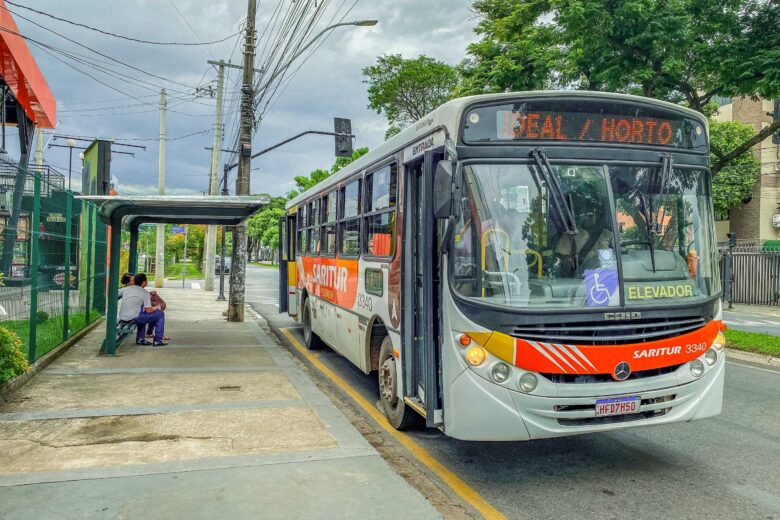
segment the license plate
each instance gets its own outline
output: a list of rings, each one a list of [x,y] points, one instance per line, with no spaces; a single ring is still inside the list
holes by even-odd
[[[641,399],[639,396],[627,396],[629,397],[624,397],[596,400],[595,415],[597,417],[622,415],[629,414],[638,413],[639,411]]]

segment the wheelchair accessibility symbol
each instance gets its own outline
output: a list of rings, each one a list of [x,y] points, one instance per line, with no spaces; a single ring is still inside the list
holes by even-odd
[[[616,269],[600,269],[585,270],[586,300],[587,306],[604,306],[615,305],[619,303],[618,292],[618,274]]]

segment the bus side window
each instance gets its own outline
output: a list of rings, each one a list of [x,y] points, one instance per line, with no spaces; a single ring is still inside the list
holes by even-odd
[[[297,251],[299,255],[304,256],[306,255],[308,248],[308,234],[306,229],[308,214],[307,212],[308,206],[307,204],[302,204],[298,212],[297,226],[298,228],[298,240]]]
[[[319,215],[320,199],[318,198],[309,203],[308,237],[308,242],[309,246],[308,251],[310,256],[318,256],[320,243],[319,238]]]
[[[357,179],[344,186],[341,190],[341,194],[339,208],[339,231],[338,236],[340,256],[349,257],[358,257],[360,250],[360,208],[361,180]]]
[[[322,244],[321,251],[321,255],[331,257],[335,256],[336,250],[336,220],[337,214],[336,210],[337,204],[337,190],[332,190],[322,198],[322,217],[321,238]]]
[[[394,254],[396,235],[396,224],[395,213],[397,194],[397,165],[391,164],[366,176],[366,209],[364,218],[365,234],[365,241],[363,245],[363,251],[366,255],[378,257],[390,257]]]

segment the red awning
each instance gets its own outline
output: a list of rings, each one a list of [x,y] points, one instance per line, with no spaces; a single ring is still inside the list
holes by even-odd
[[[22,38],[6,31],[0,31],[0,73],[12,92],[14,96],[24,109],[27,115],[38,128],[54,128],[56,120],[56,101],[43,75],[29,50],[26,41]],[[19,33],[18,27],[6,7],[4,1],[0,0],[0,27]]]

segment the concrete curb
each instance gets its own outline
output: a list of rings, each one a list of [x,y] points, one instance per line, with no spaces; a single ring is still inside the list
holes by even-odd
[[[780,358],[771,356],[768,355],[742,351],[729,348],[726,348],[727,358],[730,358],[747,362],[759,364],[776,367],[780,367]]]
[[[32,365],[28,371],[7,382],[0,385],[0,402],[5,401],[14,392],[23,386],[39,372],[48,366],[84,336],[95,328],[105,320],[103,316],[96,320],[76,333],[39,359]]]

